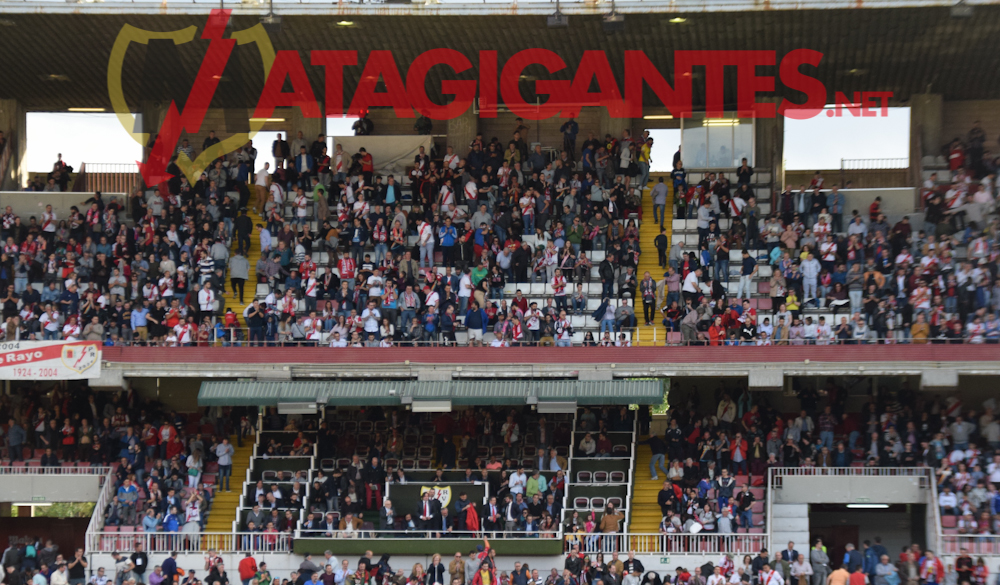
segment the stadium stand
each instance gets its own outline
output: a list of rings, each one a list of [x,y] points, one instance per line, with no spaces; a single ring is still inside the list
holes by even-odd
[[[178,178],[130,196],[124,206],[96,195],[61,219],[50,208],[26,222],[8,209],[2,218],[7,290],[4,308],[8,339],[97,339],[107,344],[240,345],[266,343],[369,347],[432,344],[632,345],[698,344],[1000,343],[997,220],[992,214],[995,187],[977,161],[965,160],[925,183],[923,229],[904,219],[890,226],[876,198],[867,209],[846,210],[844,192],[818,175],[808,185],[777,192],[769,172],[747,166],[728,171],[684,168],[679,151],[674,172],[641,185],[636,163],[649,159],[650,139],[623,135],[585,141],[578,162],[554,148],[529,154],[523,141],[496,139],[468,145],[464,156],[420,154],[399,180],[374,175],[369,153],[325,152],[325,142],[313,142],[308,171],[280,158],[274,173],[259,167],[257,150],[237,149],[193,186]],[[656,225],[657,200],[671,219]],[[608,159],[628,162],[612,171]]]

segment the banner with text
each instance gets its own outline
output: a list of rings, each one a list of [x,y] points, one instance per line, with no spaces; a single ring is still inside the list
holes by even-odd
[[[102,349],[101,343],[94,341],[52,341],[46,342],[17,341],[13,342],[0,342],[0,380],[51,380],[92,379],[100,376]]]

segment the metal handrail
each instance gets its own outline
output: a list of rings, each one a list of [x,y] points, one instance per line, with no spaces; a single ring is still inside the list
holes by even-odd
[[[837,338],[817,339],[783,340],[779,343],[770,338],[767,346],[811,346],[872,345],[981,344],[1000,341],[1000,339],[983,336],[976,338],[965,336],[958,338],[930,337],[919,343],[914,343],[913,338],[881,337],[868,336],[862,339],[841,340]],[[224,328],[229,334],[229,340],[237,330],[243,338],[234,342],[213,336],[206,342],[193,342],[187,345],[169,345],[135,341],[128,342],[118,341],[116,347],[283,347],[329,347],[329,341],[297,340],[279,340],[249,341],[249,328],[245,327]],[[728,339],[713,346],[704,331],[698,331],[699,341],[684,340],[679,332],[664,331],[664,326],[651,327],[651,332],[640,327],[622,329],[610,335],[612,345],[620,333],[626,333],[627,347],[652,344],[670,347],[692,346],[709,347],[736,347]],[[402,347],[473,347],[468,343],[449,343],[442,340],[415,340],[411,341],[393,341],[391,347],[367,347],[367,349],[380,350]],[[501,350],[507,347],[536,346],[541,344],[521,341],[508,346],[491,348]],[[604,347],[599,329],[593,328],[595,346]],[[755,341],[750,344],[736,339],[738,346],[758,346]],[[586,347],[583,341],[571,341],[571,347]],[[802,318],[820,316],[812,314],[803,314]],[[760,314],[757,319],[762,320],[770,315]],[[487,332],[487,339],[491,342],[492,332]],[[359,348],[348,345],[351,350]],[[490,343],[485,343],[485,347],[490,347]],[[832,328],[837,323],[830,323]]]
[[[925,467],[776,467],[769,470],[772,475],[806,476],[884,476],[907,477],[926,476],[931,468]]]
[[[131,530],[119,531],[103,530],[86,532],[87,553],[106,553],[135,550],[135,546],[141,544],[148,553],[167,553],[178,550],[216,550],[220,552],[292,552],[292,532],[265,533],[231,532],[162,532],[148,533]]]
[[[101,466],[93,467],[62,467],[20,466],[14,467],[2,466],[0,469],[0,476],[7,475],[85,475],[106,476],[110,474],[114,468]]]
[[[908,158],[877,158],[855,159],[847,159],[841,158],[841,170],[900,170],[909,168],[910,162]]]
[[[630,551],[639,554],[657,555],[662,554],[707,554],[740,553],[753,554],[768,546],[769,534],[723,534],[713,533],[683,534],[673,533],[667,534],[655,533],[607,534],[599,533],[584,535],[581,552],[588,553]],[[567,553],[571,546],[568,534],[564,544],[564,549]]]
[[[104,528],[105,516],[104,512],[113,496],[115,488],[115,479],[113,468],[100,467],[95,469],[102,469],[106,472],[103,485],[93,510],[91,520],[88,526],[87,534],[98,533]],[[92,539],[86,538],[86,551],[88,554],[95,552],[92,548]]]

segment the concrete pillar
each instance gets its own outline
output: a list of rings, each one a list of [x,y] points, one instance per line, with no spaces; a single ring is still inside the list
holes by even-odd
[[[1,99],[0,104],[0,129],[4,134],[6,145],[4,149],[4,157],[9,156],[7,165],[0,177],[0,190],[20,190],[25,184],[28,178],[28,171],[26,167],[25,154],[27,146],[26,133],[26,111],[15,99]]]
[[[784,132],[784,117],[776,116],[775,118],[755,120],[755,154],[754,167],[759,170],[765,170],[771,173],[773,185],[779,189],[784,185],[783,160]],[[767,101],[767,98],[761,98],[761,101]]]
[[[145,100],[141,102],[139,111],[136,116],[136,123],[134,131],[150,134],[151,137],[158,133],[169,105],[169,100]]]
[[[611,134],[615,139],[620,139],[622,135],[622,131],[626,129],[630,130],[633,138],[641,137],[641,128],[632,128],[633,120],[630,118],[615,118],[610,115],[606,108],[600,108],[600,130],[598,137],[603,138],[605,134]]]
[[[942,141],[943,96],[939,94],[915,94],[910,97],[911,117],[911,136],[920,140],[911,140],[911,161],[916,162],[924,156],[937,156],[940,152]]]
[[[298,131],[302,131],[304,137],[310,144],[315,141],[319,133],[326,134],[326,121],[325,116],[324,105],[321,101],[318,106],[322,115],[318,118],[305,118],[299,108],[290,108],[283,110],[281,117],[285,117],[286,121],[283,125],[288,131],[289,136],[285,138],[290,142],[296,138]]]
[[[474,140],[476,135],[479,131],[479,118],[471,105],[463,114],[446,122],[447,134],[447,142],[446,146],[452,146],[455,154],[464,157],[469,149],[469,144]]]

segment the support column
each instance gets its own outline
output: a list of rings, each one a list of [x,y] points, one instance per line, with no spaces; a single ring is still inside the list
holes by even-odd
[[[464,157],[469,150],[469,146],[479,131],[479,118],[471,105],[463,114],[446,122],[447,134],[447,142],[446,146],[452,146],[455,154]]]
[[[754,167],[759,170],[768,170],[771,174],[773,188],[768,199],[774,199],[774,189],[780,189],[784,184],[784,164],[783,157],[785,117],[779,115],[774,118],[767,119],[763,118],[755,120],[755,154]],[[771,101],[780,101],[774,97]],[[768,101],[765,97],[760,101]]]
[[[602,139],[605,134],[611,134],[611,136],[617,139],[621,138],[623,130],[629,129],[633,138],[641,137],[641,129],[632,128],[633,119],[629,118],[614,118],[608,113],[607,108],[600,108],[600,109],[600,133],[597,138]]]
[[[287,118],[283,126],[287,128],[288,134],[286,138],[290,143],[295,139],[298,131],[302,131],[305,139],[310,145],[317,137],[320,133],[326,134],[326,126],[324,104],[319,102],[318,106],[322,115],[318,118],[307,118],[303,116],[300,108],[295,107],[284,110],[283,117]]]
[[[28,171],[26,167],[25,154],[27,145],[26,136],[26,111],[15,99],[1,99],[0,104],[0,129],[4,134],[6,141],[3,155],[7,160],[7,164],[0,176],[0,190],[8,191],[19,191],[26,183],[28,179]]]
[[[910,97],[911,117],[911,136],[919,138],[919,141],[911,141],[911,161],[916,162],[925,156],[937,156],[940,152],[942,141],[943,96],[939,94],[915,94]]]

